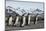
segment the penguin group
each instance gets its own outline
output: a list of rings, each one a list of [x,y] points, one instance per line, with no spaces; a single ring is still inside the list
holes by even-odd
[[[12,26],[17,26],[18,23],[21,24],[18,26],[23,27],[30,24],[31,22],[31,15],[24,16],[26,15],[18,16],[14,16],[14,17],[10,15],[9,15],[7,19],[6,20],[7,25],[12,25],[10,26],[14,25]],[[37,24],[37,19],[38,21],[37,14],[34,18],[34,22],[33,20],[34,24]],[[21,23],[19,23],[19,22],[20,22]]]

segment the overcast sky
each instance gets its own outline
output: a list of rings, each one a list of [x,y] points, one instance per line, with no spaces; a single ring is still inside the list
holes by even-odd
[[[14,8],[18,8],[18,7],[26,9],[31,9],[29,8],[33,9],[37,9],[37,8],[41,10],[43,10],[43,3],[39,3],[27,2],[20,2],[10,1],[6,1],[6,6],[10,6]]]

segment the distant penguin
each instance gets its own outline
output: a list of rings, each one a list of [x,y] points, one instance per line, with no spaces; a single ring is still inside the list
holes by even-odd
[[[36,21],[35,23],[36,25],[38,21],[38,17],[36,17]]]
[[[24,26],[26,23],[26,18],[27,17],[23,16],[23,22],[22,26]]]
[[[23,16],[20,16],[20,27],[22,27],[23,21]]]
[[[24,25],[28,25],[28,16],[26,16],[26,24]]]
[[[26,25],[30,24],[31,16],[29,12],[26,17]]]
[[[17,25],[19,20],[19,16],[16,16],[16,20],[14,26],[16,26]]]
[[[34,24],[37,24],[38,16],[37,18],[38,14],[36,14],[34,18]]]
[[[16,17],[17,16],[13,17],[13,22],[12,20],[13,23],[13,27],[16,21]]]
[[[28,15],[28,24],[30,24],[31,19],[31,15]]]
[[[27,13],[24,13],[21,17],[20,23],[20,27],[24,27],[26,23],[26,19],[25,14]]]
[[[9,19],[9,25],[10,25],[14,24],[12,22],[12,16],[10,14]]]

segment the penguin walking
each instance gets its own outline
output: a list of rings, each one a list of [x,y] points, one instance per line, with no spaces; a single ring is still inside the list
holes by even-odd
[[[28,24],[30,24],[31,20],[31,15],[28,15]]]
[[[12,16],[10,14],[9,19],[9,25],[12,25],[13,24],[12,20]]]
[[[15,21],[14,26],[17,26],[19,20],[19,16],[16,16],[16,20]]]
[[[21,17],[20,23],[20,27],[24,27],[26,23],[26,19],[25,12]]]
[[[22,26],[24,26],[26,22],[26,18],[27,17],[23,16],[23,22]]]
[[[36,14],[34,18],[34,24],[37,24],[38,16],[37,18],[38,14]]]
[[[26,24],[24,25],[28,25],[28,16],[26,16]]]

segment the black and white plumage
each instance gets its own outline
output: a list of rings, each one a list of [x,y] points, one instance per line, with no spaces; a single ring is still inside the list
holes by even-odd
[[[10,16],[9,19],[9,25],[12,25],[13,24],[12,20],[13,20],[12,16]]]
[[[20,23],[20,27],[21,27],[25,26],[26,22],[25,12],[21,17]]]
[[[16,16],[16,19],[14,25],[17,25],[19,20],[19,16]]]
[[[30,24],[31,20],[31,15],[28,15],[28,24]]]
[[[8,24],[10,25],[14,25],[15,27],[18,23],[19,21],[20,23],[20,27],[22,27],[31,23],[31,15],[27,15],[29,16],[15,16],[14,19],[11,15],[8,19]],[[33,20],[34,19],[33,23],[34,21],[34,24],[37,24],[38,17],[36,16],[38,15],[34,16]]]

